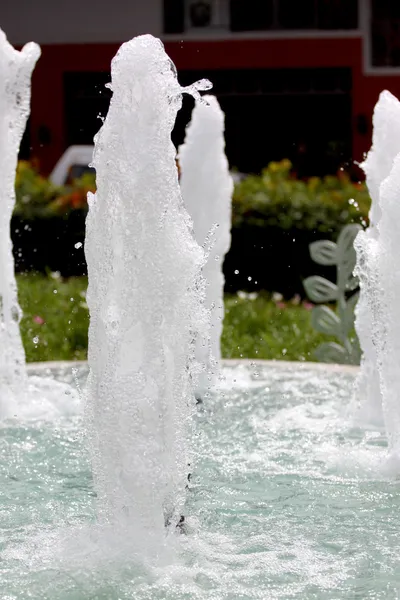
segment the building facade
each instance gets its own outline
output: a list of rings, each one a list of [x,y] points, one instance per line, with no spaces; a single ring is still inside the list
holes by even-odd
[[[23,153],[37,158],[43,172],[49,172],[64,150],[71,144],[90,143],[101,124],[99,117],[106,114],[110,96],[104,85],[109,79],[110,62],[121,42],[141,33],[151,33],[164,41],[168,53],[177,67],[183,85],[205,76],[213,81],[215,91],[226,114],[227,153],[231,166],[245,172],[258,171],[271,160],[290,158],[301,175],[321,174],[334,171],[341,166],[350,167],[353,160],[361,161],[371,142],[371,120],[374,105],[381,91],[387,89],[400,98],[400,2],[389,0],[117,0],[112,3],[107,0],[21,0],[0,4],[0,26],[13,44],[18,46],[32,40],[41,44],[42,54],[33,76],[32,111]],[[186,98],[173,137],[177,145],[181,142],[191,105]]]

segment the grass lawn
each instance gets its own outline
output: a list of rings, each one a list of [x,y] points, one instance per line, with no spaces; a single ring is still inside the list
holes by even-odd
[[[86,278],[71,278],[67,280],[30,274],[17,276],[20,304],[24,314],[21,324],[22,335],[26,353],[27,361],[62,360],[86,359],[87,345],[88,312],[85,300],[87,282]],[[272,300],[270,295],[262,294],[256,296],[241,294],[226,296],[226,314],[222,339],[222,350],[224,358],[254,358],[292,360],[313,360],[313,351],[319,343],[327,338],[317,333],[311,328],[309,306],[301,304],[277,302]]]
[[[89,319],[85,299],[85,293],[87,285],[87,279],[82,277],[65,280],[37,275],[28,274],[16,276],[19,293],[19,300],[23,313],[23,318],[21,322],[21,330],[27,361],[72,360],[86,359],[87,354],[87,332]]]

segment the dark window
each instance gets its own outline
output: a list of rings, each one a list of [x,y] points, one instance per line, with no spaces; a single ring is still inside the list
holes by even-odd
[[[371,30],[372,48],[372,64],[375,66],[391,67],[396,66],[400,66],[400,2],[397,0],[372,0]]]
[[[213,90],[225,112],[226,126],[226,151],[230,165],[242,172],[258,172],[271,161],[289,158],[300,176],[323,175],[334,172],[352,158],[352,119],[351,96],[352,78],[350,69],[278,69],[264,70],[258,69],[179,72],[180,83],[187,85],[205,76],[213,82]],[[190,118],[193,100],[184,95],[182,109],[179,113],[173,135],[173,141],[178,146],[183,142],[186,125]]]
[[[356,29],[358,26],[358,2],[350,0],[318,0],[318,27],[321,29]]]
[[[274,29],[281,30],[294,30],[327,29],[333,30],[354,29],[358,28],[358,0],[230,0],[230,9],[231,28],[233,31],[262,30]]]
[[[184,0],[164,0],[164,33],[169,34],[173,34],[182,33],[184,30],[184,23],[185,15],[184,4]]]
[[[315,8],[315,0],[281,0],[278,4],[278,18],[279,28],[286,29],[313,29],[316,25],[316,20],[317,16]]]
[[[271,161],[289,157],[300,176],[335,173],[338,167],[351,158],[352,121],[351,100],[352,77],[350,69],[224,69],[201,71],[180,71],[179,80],[182,85],[188,85],[204,77],[208,78],[214,83],[213,92],[218,98],[226,116],[226,150],[230,165],[244,172],[258,172]],[[92,144],[94,136],[102,124],[99,115],[105,117],[108,109],[111,93],[105,86],[111,76],[107,73],[82,72],[64,74],[65,96],[65,118],[66,146],[77,144]],[[193,105],[193,99],[184,94],[182,110],[178,112],[176,124],[172,137],[176,147],[182,143]]]
[[[293,30],[308,30],[312,29],[329,30],[337,30],[356,29],[358,25],[358,0],[229,0],[230,29],[234,31]],[[176,34],[184,32],[185,26],[185,10],[188,10],[187,18],[192,27],[212,27],[212,16],[215,6],[212,0],[195,0],[190,4],[185,3],[185,0],[164,0],[164,33]],[[400,14],[400,0],[398,4],[398,11]],[[389,0],[383,0],[385,2],[390,4]]]
[[[396,0],[372,0],[372,15],[373,19],[382,19],[386,20],[392,18],[400,18],[400,3]]]
[[[239,31],[262,30],[270,29],[273,27],[274,19],[274,0],[230,0],[230,26],[232,31]]]

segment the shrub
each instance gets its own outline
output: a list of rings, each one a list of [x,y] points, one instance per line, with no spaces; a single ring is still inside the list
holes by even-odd
[[[235,186],[233,201],[233,227],[241,227],[244,223],[249,226],[268,227],[278,227],[284,230],[296,229],[318,231],[322,233],[338,233],[344,224],[357,222],[365,226],[368,221],[368,215],[370,200],[365,183],[353,183],[345,172],[339,172],[338,176],[328,176],[324,178],[313,177],[305,181],[296,179],[291,174],[292,164],[286,159],[278,163],[271,162],[261,175],[249,175]]]
[[[62,188],[55,186],[47,179],[39,175],[35,167],[27,161],[19,161],[17,168],[15,185],[16,195],[16,203],[14,213],[17,216],[27,220],[31,220],[37,218],[44,218],[51,215],[51,205],[59,195],[63,193]]]
[[[364,183],[353,183],[345,172],[323,178],[313,177],[307,180],[298,180],[291,173],[291,162],[286,159],[279,162],[273,162],[259,175],[249,175],[235,185],[233,200],[233,212],[232,223],[233,227],[249,226],[278,227],[284,230],[296,229],[301,230],[317,230],[322,233],[339,231],[343,225],[352,222],[358,222],[365,226],[368,221],[368,214],[370,203],[367,189]],[[16,203],[15,214],[28,220],[57,215],[67,215],[74,210],[87,210],[87,191],[95,191],[95,174],[87,173],[67,186],[58,187],[40,175],[32,164],[21,160],[18,165],[16,179]]]
[[[316,274],[329,278],[333,277],[332,267],[319,267],[316,273],[309,255],[309,244],[319,239],[330,239],[335,241],[342,227],[348,223],[367,224],[370,201],[365,183],[353,183],[346,173],[340,172],[337,177],[298,179],[292,174],[290,161],[272,162],[260,175],[249,175],[236,184],[233,196],[232,245],[224,264],[226,291],[234,293],[239,290],[251,291],[261,289],[280,292],[289,298],[297,294],[304,295],[302,282],[307,276]],[[87,192],[95,190],[95,177],[90,172],[66,186],[58,187],[39,175],[32,164],[19,163],[16,182],[17,201],[13,225],[14,254],[18,270],[59,270],[64,275],[79,275],[86,272],[83,248],[77,248],[84,240],[85,217],[87,210]]]
[[[311,275],[317,275],[330,279],[334,278],[334,268],[330,266],[315,266],[310,259],[308,245],[320,239],[336,240],[342,227],[350,222],[367,226],[370,200],[365,183],[353,183],[347,173],[339,172],[338,176],[330,176],[323,178],[312,177],[307,180],[296,179],[291,173],[291,163],[287,159],[277,163],[272,163],[259,175],[247,176],[235,186],[233,198],[232,244],[224,264],[227,291],[245,290],[250,291],[261,289],[281,292],[287,299],[297,294],[304,296],[303,280]]]
[[[88,192],[95,192],[95,175],[91,173],[86,173],[78,179],[73,180],[72,185],[65,186],[62,195],[60,195],[51,203],[49,207],[53,214],[66,216],[73,211],[78,210],[87,212],[87,196]]]
[[[86,172],[81,178],[73,180],[71,184],[63,186],[55,186],[50,180],[43,177],[39,174],[34,165],[24,161],[20,161],[17,168],[15,188],[16,192],[16,204],[14,214],[24,220],[31,221],[40,218],[47,218],[57,216],[67,217],[73,210],[87,211],[87,191],[95,191],[95,175]]]

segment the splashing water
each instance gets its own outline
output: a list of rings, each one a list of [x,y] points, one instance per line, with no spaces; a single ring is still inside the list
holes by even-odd
[[[32,375],[39,388],[25,395],[31,410],[23,419],[4,421],[0,483],[2,526],[0,585],[3,598],[136,598],[298,598],[396,597],[399,588],[397,520],[400,505],[394,473],[382,459],[386,441],[381,432],[356,430],[344,417],[352,384],[352,371],[308,365],[260,365],[257,374],[245,363],[226,366],[224,383],[197,418],[202,432],[197,445],[197,469],[187,507],[189,536],[168,536],[178,561],[152,561],[153,569],[142,568],[135,559],[165,538],[165,522],[177,523],[184,500],[188,458],[187,435],[199,370],[194,359],[197,335],[207,330],[202,271],[207,272],[205,253],[190,234],[191,222],[181,200],[170,135],[183,90],[178,85],[174,68],[158,40],[146,35],[122,46],[112,65],[113,97],[109,114],[96,140],[97,196],[91,196],[86,250],[90,275],[88,300],[91,310],[89,376],[86,407],[101,525],[107,520],[113,527],[92,527],[92,481],[80,435],[79,404],[66,387],[71,378],[53,369],[60,382]],[[370,269],[371,285],[365,288],[371,312],[370,319],[384,413],[394,459],[399,457],[398,360],[400,345],[400,306],[396,301],[400,283],[397,265],[400,243],[395,226],[399,216],[400,153],[380,184],[374,244],[366,246],[364,257]],[[109,547],[111,528],[121,561],[112,561],[112,554],[99,552],[96,535]],[[204,239],[206,248],[215,234],[213,226]],[[1,119],[9,105],[0,97]],[[9,132],[2,123],[0,144]],[[43,403],[43,389],[51,401]],[[84,366],[78,382],[87,375]]]
[[[377,330],[377,314],[382,311],[386,296],[380,288],[379,277],[374,263],[380,232],[379,225],[382,213],[380,204],[381,184],[390,174],[395,156],[400,152],[400,103],[391,93],[383,91],[375,108],[373,122],[374,126],[372,147],[365,162],[362,166],[366,174],[366,179],[372,202],[370,213],[370,225],[368,229],[359,233],[355,245],[357,252],[357,273],[360,279],[360,296],[356,310],[356,328],[363,353],[361,368],[356,384],[356,395],[360,405],[362,419],[379,424],[383,421],[381,388],[377,362],[377,349],[382,341],[379,326]]]
[[[89,374],[86,396],[86,418],[92,453],[92,466],[99,503],[99,519],[123,530],[126,537],[149,541],[149,534],[158,542],[164,534],[166,523],[177,524],[184,504],[189,458],[187,442],[197,376],[194,359],[194,346],[198,329],[205,326],[204,287],[201,271],[205,255],[190,233],[191,223],[181,198],[171,133],[181,101],[182,90],[177,81],[176,70],[159,40],[146,34],[123,44],[112,62],[112,100],[106,120],[95,139],[94,164],[97,180],[97,194],[89,196],[89,210],[85,248],[89,277],[87,300],[91,317],[89,335]],[[207,82],[199,82],[196,90],[209,86]]]
[[[356,387],[357,395],[361,404],[361,414],[367,420],[375,422],[383,420],[388,434],[389,446],[394,455],[400,454],[399,438],[400,424],[398,416],[398,392],[400,380],[397,374],[397,359],[400,351],[398,325],[399,321],[398,292],[400,285],[398,274],[397,258],[400,252],[400,247],[395,225],[400,215],[400,205],[398,201],[398,189],[400,182],[400,102],[388,92],[383,92],[375,108],[373,145],[363,166],[366,173],[368,186],[372,200],[370,215],[371,226],[364,232],[360,232],[356,240],[357,262],[356,272],[360,278],[361,293],[357,311],[356,326],[363,352],[363,359]]]
[[[400,307],[399,303],[400,277],[398,266],[398,257],[400,253],[400,242],[397,225],[400,214],[400,207],[398,193],[400,182],[400,153],[395,158],[390,174],[381,185],[379,202],[382,213],[378,226],[379,236],[376,246],[373,250],[371,263],[376,265],[375,278],[378,284],[374,291],[376,297],[375,302],[380,303],[375,315],[375,323],[373,327],[376,338],[376,346],[382,398],[383,416],[388,437],[389,447],[396,460],[400,462],[400,417],[399,404],[400,374],[398,360],[400,353]]]
[[[30,78],[36,62],[40,55],[40,47],[33,43],[29,43],[19,52],[9,44],[3,32],[0,28],[0,400],[0,416],[4,417],[13,409],[26,383],[25,360],[19,329],[21,312],[18,304],[10,232],[10,222],[15,202],[15,190],[14,185],[19,147],[29,114],[30,98]]]
[[[193,220],[196,241],[206,250],[207,258],[203,271],[207,286],[206,297],[206,306],[211,316],[211,328],[203,333],[197,344],[196,353],[199,362],[206,368],[202,373],[197,394],[201,397],[216,379],[220,357],[220,341],[224,312],[223,296],[224,280],[222,269],[224,257],[230,246],[231,210],[233,184],[225,154],[224,125],[224,115],[215,96],[205,96],[201,101],[197,101],[194,108],[191,122],[187,129],[185,142],[179,150],[179,160],[181,168],[181,188],[184,201],[188,211]]]

